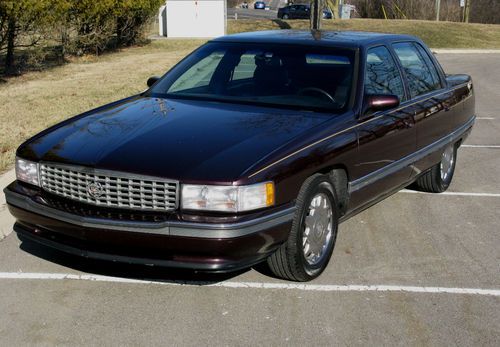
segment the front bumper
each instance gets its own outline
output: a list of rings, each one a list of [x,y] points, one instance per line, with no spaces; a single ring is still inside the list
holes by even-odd
[[[176,267],[210,271],[231,271],[251,266],[263,260],[273,252],[285,241],[288,236],[295,208],[291,206],[239,217],[205,217],[170,215],[159,218],[148,216],[139,218],[114,211],[108,214],[91,207],[83,212],[74,202],[66,201],[72,206],[63,209],[50,202],[50,196],[38,189],[14,182],[4,190],[10,212],[17,220],[14,229],[21,239],[27,239],[64,252],[90,258],[129,263]],[[89,214],[91,208],[95,211]]]

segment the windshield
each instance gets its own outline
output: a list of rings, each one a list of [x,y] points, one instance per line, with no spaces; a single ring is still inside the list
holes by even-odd
[[[343,111],[348,105],[351,93],[355,52],[353,50],[321,47],[236,43],[208,43],[189,56],[163,77],[148,93],[153,96],[172,98],[186,98],[238,103],[261,104],[267,106],[284,107],[335,112]]]

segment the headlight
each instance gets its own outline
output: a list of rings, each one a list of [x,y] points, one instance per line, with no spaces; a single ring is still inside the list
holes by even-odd
[[[40,186],[39,180],[38,167],[38,163],[33,162],[19,158],[16,158],[16,176],[17,180],[25,182],[33,185]]]
[[[245,186],[224,186],[202,185],[182,185],[182,198],[181,205],[183,209],[234,212],[247,211],[266,207],[274,205],[275,199],[274,184],[270,182]]]

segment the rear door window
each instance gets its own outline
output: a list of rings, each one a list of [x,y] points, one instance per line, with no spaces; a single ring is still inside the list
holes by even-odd
[[[424,57],[413,43],[409,42],[405,42],[401,43],[396,43],[392,45],[403,67],[409,86],[411,97],[414,98],[420,95],[428,93],[441,88],[440,82],[435,68],[431,69],[427,64]]]
[[[404,85],[399,71],[395,61],[389,51],[385,46],[378,46],[368,50],[366,63],[365,84],[364,90],[365,94],[372,95],[378,94],[387,95],[395,95],[399,97],[401,102],[405,100]]]

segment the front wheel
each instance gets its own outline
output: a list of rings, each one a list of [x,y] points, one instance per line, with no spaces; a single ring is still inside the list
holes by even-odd
[[[286,19],[285,20],[289,19],[289,15],[288,14],[284,14],[282,17],[282,19]]]
[[[416,180],[415,184],[417,189],[422,191],[436,193],[440,193],[446,191],[452,180],[456,164],[457,150],[457,146],[454,144],[450,144],[443,150],[440,162],[433,167]]]
[[[288,239],[277,251],[268,258],[267,263],[274,275],[284,279],[296,281],[309,281],[319,276],[326,267],[332,254],[336,239],[338,226],[338,205],[335,191],[327,176],[317,174],[309,178],[304,182],[297,199],[297,208]]]

